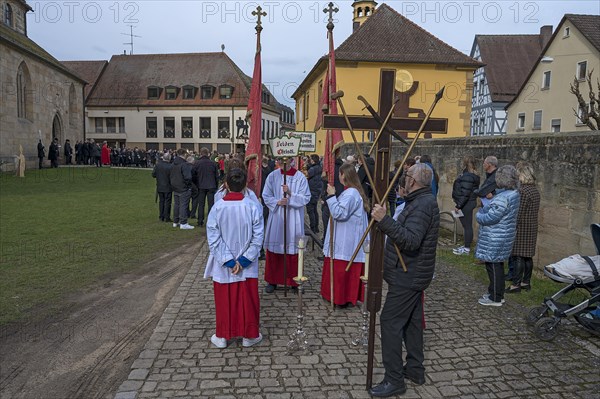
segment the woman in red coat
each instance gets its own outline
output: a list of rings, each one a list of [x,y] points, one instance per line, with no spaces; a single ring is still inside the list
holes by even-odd
[[[108,146],[106,141],[104,141],[103,144],[101,151],[101,161],[102,165],[110,165],[110,149]]]

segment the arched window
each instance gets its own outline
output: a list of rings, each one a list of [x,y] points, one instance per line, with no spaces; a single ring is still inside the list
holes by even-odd
[[[371,10],[370,7],[366,7],[365,10],[365,16],[369,16],[371,14]]]
[[[363,11],[361,7],[360,6],[357,10],[357,17],[362,17],[363,15]]]
[[[69,91],[69,126],[73,128],[74,127],[76,127],[77,121],[77,97],[74,84],[71,84]]]
[[[32,106],[31,83],[31,77],[27,65],[23,61],[17,71],[17,113],[19,118],[31,119]]]
[[[13,27],[13,13],[12,8],[9,3],[5,3],[4,9],[4,13],[5,21],[4,19],[5,24],[11,27]]]

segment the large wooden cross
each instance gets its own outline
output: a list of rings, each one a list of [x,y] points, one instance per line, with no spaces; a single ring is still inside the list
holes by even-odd
[[[370,269],[367,294],[366,298],[370,316],[370,322],[368,371],[372,371],[373,365],[376,313],[381,309],[383,281],[383,269],[385,245],[385,236],[379,229],[371,229]],[[374,189],[381,199],[386,192],[389,184],[389,175],[391,159],[391,135],[384,131],[377,143],[375,159],[376,163],[374,181],[375,185]],[[389,112],[393,104],[395,91],[396,71],[382,69],[380,81],[379,115],[385,117]],[[414,118],[404,117],[390,119],[388,125],[393,131],[410,132],[417,132],[425,118]],[[379,130],[382,126],[373,116],[349,116],[349,121],[353,130]],[[335,129],[350,130],[343,116],[331,115],[325,115],[323,121],[323,129]],[[430,118],[425,127],[424,132],[443,134],[447,132],[448,119]],[[372,385],[372,372],[367,372],[367,388]]]

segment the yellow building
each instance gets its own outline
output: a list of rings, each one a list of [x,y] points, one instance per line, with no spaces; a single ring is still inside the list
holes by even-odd
[[[349,115],[365,115],[364,104],[356,99],[361,94],[377,111],[379,107],[379,88],[380,72],[383,68],[396,70],[396,94],[405,93],[395,109],[394,117],[422,117],[428,110],[436,94],[442,86],[447,86],[444,95],[432,117],[448,119],[448,133],[443,137],[460,137],[469,135],[469,123],[471,110],[472,74],[482,64],[455,49],[421,28],[385,4],[378,7],[376,1],[354,1],[354,32],[335,51],[336,59],[337,89],[345,91],[344,104]],[[296,102],[296,129],[300,131],[314,131],[322,88],[328,64],[328,58],[324,55],[316,64],[292,96]],[[317,130],[317,154],[324,151],[324,130]],[[357,131],[358,140],[370,141],[369,132]],[[344,131],[345,142],[351,142],[351,135]]]

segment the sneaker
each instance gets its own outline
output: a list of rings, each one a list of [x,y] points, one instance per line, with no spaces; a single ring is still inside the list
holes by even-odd
[[[484,299],[490,300],[489,299],[490,294],[488,293],[485,294],[481,297]],[[505,299],[502,299],[501,302],[503,304],[505,303]]]
[[[183,230],[191,230],[195,228],[195,227],[186,223],[187,224],[184,224],[180,225],[180,229]]]
[[[220,349],[226,348],[227,346],[227,340],[224,338],[220,338],[215,335],[217,334],[213,334],[211,338],[211,343],[216,347]]]
[[[264,290],[267,293],[273,293],[275,290],[277,286],[276,285],[268,284],[267,284]]]
[[[464,247],[460,247],[453,250],[453,253],[456,255],[466,255],[470,254],[470,249],[463,246]]]
[[[255,345],[261,342],[263,338],[262,334],[259,333],[259,336],[256,338],[251,339],[245,338],[243,338],[242,343],[243,347],[250,347]]]
[[[501,302],[496,302],[490,299],[489,297],[485,298],[481,297],[478,301],[479,304],[485,306],[494,306],[498,307],[502,306],[503,303]]]
[[[173,228],[175,228],[179,227],[179,224],[177,223],[173,223],[172,227],[173,225]]]

